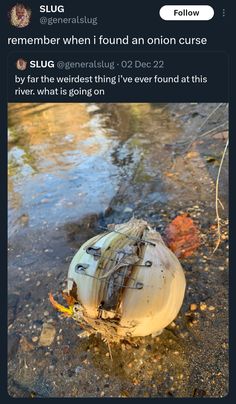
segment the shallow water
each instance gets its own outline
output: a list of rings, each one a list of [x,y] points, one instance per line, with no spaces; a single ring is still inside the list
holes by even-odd
[[[201,377],[206,380],[203,390],[209,395],[222,396],[227,389],[227,360],[222,360],[221,370],[223,379],[212,385],[203,360],[213,345],[208,362],[213,369],[217,358],[223,356],[219,346],[227,340],[227,278],[224,271],[217,268],[226,266],[227,256],[226,245],[222,244],[215,258],[208,262],[214,244],[209,235],[209,227],[215,223],[215,182],[220,160],[225,143],[225,132],[211,136],[204,134],[227,120],[227,111],[224,104],[207,122],[206,117],[216,108],[216,104],[134,104],[9,104],[9,262],[10,336],[15,342],[24,336],[29,340],[40,333],[43,323],[51,321],[56,329],[58,340],[44,351],[36,343],[28,351],[23,349],[21,343],[17,351],[9,356],[9,390],[12,396],[28,396],[32,390],[37,396],[100,396],[103,388],[98,381],[99,390],[95,390],[91,379],[95,370],[103,377],[109,372],[114,379],[109,389],[110,396],[123,396],[122,390],[128,391],[128,396],[150,396],[194,396],[194,388],[201,391]],[[160,375],[159,362],[152,361],[156,354],[149,358],[146,365],[136,365],[136,373],[122,367],[135,353],[129,351],[116,358],[117,366],[104,362],[103,366],[99,355],[90,357],[89,371],[86,364],[76,361],[76,355],[83,354],[98,344],[103,359],[105,347],[92,339],[80,344],[76,333],[79,327],[73,323],[67,328],[65,320],[61,320],[49,305],[47,296],[49,291],[57,292],[64,286],[70,260],[83,241],[101,231],[99,226],[114,222],[122,222],[133,216],[145,218],[161,232],[172,218],[183,211],[188,212],[196,220],[203,235],[203,243],[199,253],[184,263],[188,287],[184,305],[177,322],[180,334],[187,332],[191,334],[184,342],[177,338],[175,346],[171,348],[169,334],[164,332],[158,350],[161,354],[160,360],[168,376],[165,382]],[[222,298],[224,302],[215,323],[206,316],[199,319],[199,328],[193,331],[186,326],[185,315],[191,302],[209,301],[215,306]],[[74,382],[68,375],[59,376],[58,372],[64,372],[63,366],[68,366],[70,370],[82,365],[82,372],[86,370],[88,380],[81,382],[77,389],[70,387],[69,381]],[[227,160],[221,173],[220,196],[225,208],[221,218],[227,219]],[[190,355],[194,340],[208,337],[205,326],[208,322],[209,331],[220,341],[211,345],[209,340],[201,347],[197,344]],[[154,378],[159,378],[159,385],[148,391],[150,367],[155,368]],[[176,378],[176,385],[169,380],[173,367],[178,374],[185,374],[186,380]],[[59,386],[48,369],[53,362],[60,381]],[[66,365],[64,350],[65,346],[70,346]],[[180,362],[174,353],[174,349],[182,352]],[[191,362],[198,357],[195,374]],[[168,355],[171,355],[171,367],[168,366]],[[163,352],[166,345],[170,354]],[[182,369],[181,360],[188,369]],[[147,377],[140,375],[147,370]],[[28,368],[23,364],[26,359]]]
[[[193,119],[185,122],[183,118],[188,112],[185,107],[183,116],[167,105],[137,104],[99,104],[15,104],[9,106],[9,221],[10,233],[16,231],[18,222],[22,215],[30,228],[36,228],[46,221],[49,226],[61,225],[69,221],[78,220],[85,215],[104,212],[121,186],[125,204],[130,203],[132,209],[136,206],[156,202],[164,203],[179,198],[189,200],[189,190],[194,196],[196,186],[193,182],[192,174],[200,179],[210,175],[197,150],[194,157],[183,161],[182,148],[177,142],[192,139],[192,130],[196,131],[200,114],[196,111]],[[209,199],[209,191],[202,186],[197,195],[203,200]],[[128,194],[124,195],[125,184]],[[197,168],[196,159],[201,163]]]

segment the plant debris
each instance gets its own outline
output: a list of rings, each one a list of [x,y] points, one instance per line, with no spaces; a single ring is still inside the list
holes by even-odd
[[[191,218],[185,213],[177,216],[166,228],[164,234],[164,239],[169,248],[173,251],[178,258],[185,258],[191,256],[200,245],[200,241],[199,232],[196,226]]]

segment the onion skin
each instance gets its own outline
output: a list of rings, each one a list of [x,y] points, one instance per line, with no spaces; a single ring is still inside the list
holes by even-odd
[[[117,342],[121,339],[126,339],[160,333],[163,329],[175,319],[183,302],[186,284],[184,272],[180,263],[175,255],[166,246],[159,233],[154,230],[143,220],[132,219],[128,222],[120,225],[115,225],[111,231],[97,236],[84,243],[74,257],[70,265],[68,276],[68,294],[72,293],[72,287],[76,287],[77,300],[80,305],[79,314],[75,313],[74,318],[81,323],[92,332],[98,332],[109,341]],[[92,246],[98,253],[96,257],[92,255],[85,250]],[[84,264],[85,270],[77,270],[80,264]]]
[[[154,242],[157,246],[145,245],[143,253],[144,257],[140,264],[142,265],[148,260],[154,264],[149,268],[142,266],[135,266],[132,275],[145,285],[142,290],[125,290],[122,301],[121,310],[121,318],[120,325],[125,326],[136,323],[137,325],[133,328],[132,333],[133,337],[159,333],[175,319],[181,307],[183,302],[186,284],[184,272],[176,256],[167,248],[159,234],[152,230],[146,230],[145,238]]]

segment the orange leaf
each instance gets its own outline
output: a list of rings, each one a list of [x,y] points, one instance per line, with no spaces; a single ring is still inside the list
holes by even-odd
[[[53,293],[49,293],[49,299],[53,307],[59,311],[63,313],[63,315],[64,315],[68,317],[72,316],[73,312],[73,311],[72,307],[67,308],[57,302],[54,298],[52,294]]]
[[[69,306],[73,306],[75,304],[76,300],[73,296],[71,296],[66,293],[62,291],[62,296],[68,305]]]
[[[176,217],[166,228],[164,234],[164,239],[168,247],[174,252],[177,257],[181,258],[185,258],[192,255],[199,246],[200,244],[199,232],[196,226],[191,218],[185,213]]]

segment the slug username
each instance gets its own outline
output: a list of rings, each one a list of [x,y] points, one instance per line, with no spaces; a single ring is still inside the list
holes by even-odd
[[[46,17],[44,16],[40,18],[40,23],[45,25],[64,24],[85,24],[96,25],[98,24],[98,20],[97,17],[88,17],[86,16],[82,17],[78,16],[74,17]]]

